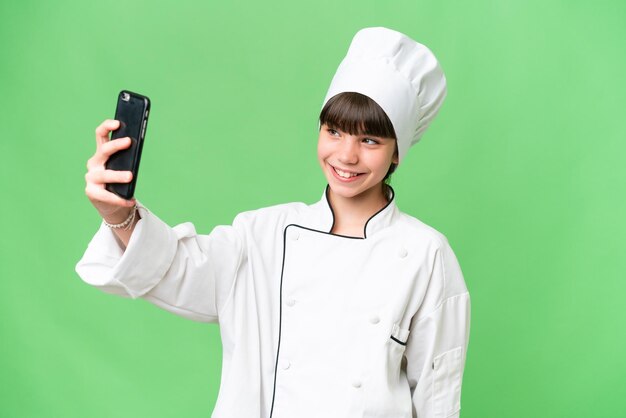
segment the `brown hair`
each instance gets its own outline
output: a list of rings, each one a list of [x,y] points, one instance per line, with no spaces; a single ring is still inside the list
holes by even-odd
[[[390,120],[382,108],[373,100],[367,96],[356,92],[342,92],[329,99],[321,111],[319,118],[320,126],[325,124],[332,129],[338,129],[353,135],[369,135],[397,139],[394,128]],[[383,181],[387,186],[390,180],[390,176],[395,170],[398,164],[392,163]],[[396,155],[398,150],[396,141]],[[387,187],[385,187],[385,192],[388,192]]]

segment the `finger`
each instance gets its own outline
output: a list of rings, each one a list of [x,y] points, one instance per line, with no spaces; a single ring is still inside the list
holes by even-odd
[[[103,144],[109,141],[109,133],[114,130],[119,128],[120,122],[116,120],[111,119],[107,119],[100,124],[95,130],[96,140],[97,145]]]
[[[132,181],[133,175],[132,171],[116,170],[106,169],[104,170],[91,170],[87,172],[85,176],[86,182],[91,183],[103,184],[106,183],[127,183]]]
[[[113,154],[123,149],[129,148],[132,144],[130,137],[124,137],[113,140],[107,142],[99,146],[98,150],[95,153],[99,155],[100,159],[106,161]]]
[[[110,141],[105,143],[98,146],[96,151],[94,155],[88,159],[86,166],[88,170],[96,169],[104,167],[106,162],[112,154],[121,150],[127,148],[131,145],[131,141],[129,137],[125,137]]]
[[[87,185],[85,189],[86,194],[90,199],[109,204],[122,207],[130,207],[134,206],[136,202],[136,198],[126,199],[122,198],[115,194],[110,192],[104,188],[98,187],[92,183]]]

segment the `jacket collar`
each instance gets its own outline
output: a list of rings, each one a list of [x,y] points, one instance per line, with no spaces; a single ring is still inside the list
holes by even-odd
[[[328,198],[329,189],[329,185],[327,185],[320,200],[309,207],[316,213],[307,223],[311,222],[310,228],[329,234],[330,234],[335,222],[334,213]],[[389,185],[390,195],[389,203],[369,218],[364,227],[364,237],[369,238],[377,232],[391,224],[398,211],[395,201],[395,191]],[[361,237],[343,236],[349,238],[364,239]],[[333,235],[344,236],[337,234],[331,234]]]

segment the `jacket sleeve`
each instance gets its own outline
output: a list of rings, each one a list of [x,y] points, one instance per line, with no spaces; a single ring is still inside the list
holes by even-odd
[[[109,293],[132,298],[143,298],[158,306],[183,317],[204,322],[218,322],[219,314],[227,302],[244,255],[244,234],[237,230],[241,220],[237,216],[232,226],[216,226],[209,235],[198,235],[193,224],[189,222],[170,227],[138,202],[141,218],[137,223],[125,250],[114,232],[102,222],[75,268],[79,276],[87,283]]]
[[[428,288],[421,307],[412,320],[405,355],[407,359],[407,376],[410,386],[414,417],[423,418],[459,418],[460,412],[461,387],[469,338],[470,316],[470,299],[459,264],[447,241],[444,236],[441,246],[435,250]]]

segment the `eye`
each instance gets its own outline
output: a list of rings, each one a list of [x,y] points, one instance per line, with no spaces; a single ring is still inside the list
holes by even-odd
[[[373,144],[378,144],[379,142],[377,140],[370,138],[365,138],[362,140],[368,144],[375,145]]]
[[[331,128],[327,128],[327,130],[330,134],[334,136],[335,135],[339,135],[338,131],[335,131],[337,130]]]

